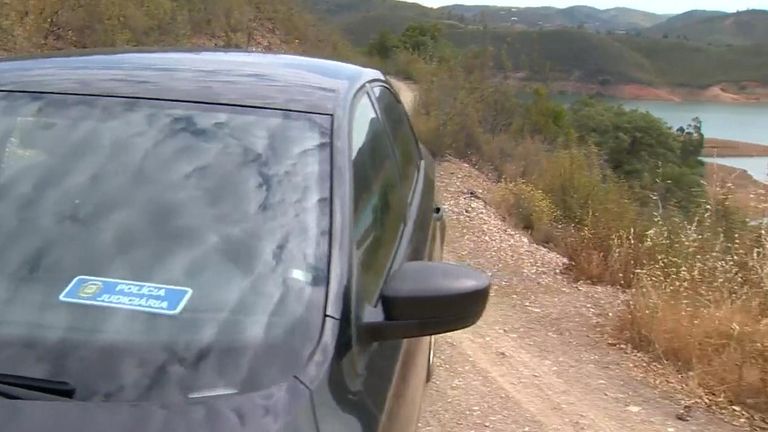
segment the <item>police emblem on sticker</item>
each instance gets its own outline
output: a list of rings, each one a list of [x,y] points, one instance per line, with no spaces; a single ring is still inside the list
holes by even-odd
[[[175,315],[181,312],[192,294],[192,290],[188,288],[132,281],[84,276],[77,276],[59,296],[59,301],[134,310],[167,315]]]

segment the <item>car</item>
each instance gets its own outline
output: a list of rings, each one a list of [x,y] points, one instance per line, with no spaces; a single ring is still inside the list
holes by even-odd
[[[56,430],[60,432],[414,431],[430,366],[433,336],[468,327],[482,317],[491,284],[485,272],[442,261],[446,213],[436,200],[434,160],[417,139],[398,95],[382,73],[362,67],[305,57],[235,51],[135,51],[127,52],[78,52],[0,61],[0,285],[0,429],[17,432]]]

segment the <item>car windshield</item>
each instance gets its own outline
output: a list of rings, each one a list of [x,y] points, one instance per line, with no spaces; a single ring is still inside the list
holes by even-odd
[[[104,97],[11,93],[0,94],[0,373],[68,381],[77,388],[75,399],[90,401],[164,401],[259,390],[288,378],[305,362],[317,339],[323,313],[329,255],[330,197],[330,116],[274,110]]]

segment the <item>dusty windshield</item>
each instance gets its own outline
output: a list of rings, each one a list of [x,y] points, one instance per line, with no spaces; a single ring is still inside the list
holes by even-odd
[[[0,265],[0,372],[68,381],[77,388],[76,399],[116,401],[166,400],[183,399],[212,391],[233,393],[258,389],[290,376],[307,356],[319,329],[327,277],[330,191],[330,117],[268,110],[96,97],[0,93]]]

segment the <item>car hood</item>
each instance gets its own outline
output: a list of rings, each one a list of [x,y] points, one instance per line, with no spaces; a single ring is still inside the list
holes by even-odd
[[[289,381],[256,393],[211,397],[184,404],[121,403],[65,402],[0,400],[0,429],[17,432],[32,432],[54,430],[58,432],[234,432],[242,431],[274,432],[305,432],[317,430],[313,415],[310,394],[307,388],[293,378]]]

